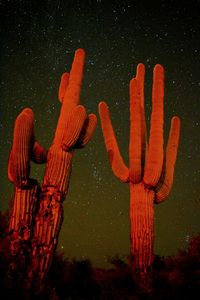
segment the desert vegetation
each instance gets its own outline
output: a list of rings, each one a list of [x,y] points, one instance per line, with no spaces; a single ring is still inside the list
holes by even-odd
[[[92,299],[99,300],[132,300],[147,299],[151,300],[184,299],[197,299],[200,292],[200,234],[191,238],[186,249],[179,250],[177,255],[165,257],[154,255],[153,259],[152,270],[148,272],[146,282],[141,285],[141,281],[133,280],[130,264],[130,257],[124,260],[117,256],[110,258],[108,262],[108,268],[104,269],[94,267],[89,260],[70,260],[61,253],[55,252],[49,272],[45,282],[44,288],[42,293],[38,294],[36,289],[24,289],[23,284],[24,284],[23,253],[15,261],[15,268],[12,269],[11,261],[14,262],[9,250],[9,235],[8,231],[9,213],[0,213],[0,286],[2,299],[57,299],[76,300],[81,299],[88,300]]]

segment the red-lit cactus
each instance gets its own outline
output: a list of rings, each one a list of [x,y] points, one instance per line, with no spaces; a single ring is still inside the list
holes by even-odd
[[[32,159],[38,163],[42,163],[46,161],[47,151],[43,148],[35,141],[34,132],[34,116],[31,109],[25,108],[18,116],[15,123],[12,149],[10,155],[8,169],[8,175],[9,179],[14,185],[14,194],[13,207],[10,218],[9,230],[11,238],[11,253],[18,255],[20,251],[23,251],[24,246],[24,242],[30,241],[33,231],[33,221],[38,200],[39,188],[37,181],[33,179],[29,178],[30,172],[30,160]]]
[[[99,111],[104,139],[110,162],[114,175],[124,182],[129,183],[130,189],[130,225],[131,259],[131,266],[133,274],[145,274],[152,263],[153,245],[154,203],[160,203],[167,197],[171,189],[173,181],[174,170],[177,154],[180,130],[180,121],[178,117],[173,117],[171,123],[171,127],[165,155],[163,149],[163,130],[164,116],[163,111],[164,89],[164,68],[160,65],[156,65],[153,74],[152,106],[149,143],[147,142],[144,106],[144,84],[145,68],[143,64],[138,64],[136,77],[130,81],[130,129],[129,152],[129,169],[125,164],[119,150],[110,118],[108,106],[104,101],[99,104]]]
[[[10,156],[8,172],[9,178],[15,185],[15,189],[14,204],[10,222],[11,244],[11,249],[17,248],[13,244],[18,244],[18,251],[25,240],[31,241],[30,258],[30,263],[28,269],[28,284],[36,283],[41,284],[45,276],[50,265],[51,259],[58,241],[58,237],[63,217],[63,208],[62,203],[67,193],[71,171],[72,158],[75,149],[82,148],[88,143],[92,136],[96,126],[96,117],[93,113],[87,116],[85,108],[81,105],[79,105],[85,55],[83,49],[77,49],[70,73],[64,73],[62,76],[59,91],[59,99],[62,105],[58,122],[53,142],[47,153],[38,143],[35,139],[33,128],[34,119],[32,109],[24,109],[15,122],[13,145]],[[37,163],[47,162],[41,190],[35,180],[29,178],[30,168],[30,158]]]

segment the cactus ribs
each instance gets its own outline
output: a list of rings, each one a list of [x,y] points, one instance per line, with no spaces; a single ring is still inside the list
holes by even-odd
[[[153,234],[154,212],[153,204],[162,202],[169,195],[173,181],[174,170],[177,154],[180,130],[180,121],[178,117],[173,117],[171,121],[171,127],[165,155],[163,149],[163,120],[164,116],[163,112],[164,84],[164,68],[160,65],[156,65],[154,69],[153,78],[152,105],[151,121],[149,143],[147,142],[144,106],[144,84],[145,68],[143,64],[138,64],[136,77],[130,81],[130,129],[129,152],[129,168],[126,166],[120,153],[110,118],[108,105],[104,102],[99,103],[99,111],[105,144],[111,166],[114,173],[121,181],[129,184],[130,188],[130,226],[131,258],[131,267],[133,275],[144,276],[152,264],[153,248]]]
[[[8,170],[8,177],[15,187],[13,209],[11,215],[9,228],[11,241],[11,252],[14,258],[24,251],[25,245],[29,256],[27,270],[27,286],[40,286],[44,280],[51,263],[52,256],[56,247],[63,217],[63,208],[62,204],[67,194],[71,171],[73,154],[76,149],[83,148],[90,140],[94,132],[97,123],[96,116],[92,114],[87,115],[85,108],[79,104],[81,86],[82,82],[85,53],[82,49],[77,49],[70,73],[64,73],[62,76],[59,91],[59,99],[61,103],[61,109],[54,138],[50,148],[47,152],[36,140],[34,134],[34,116],[32,110],[28,108],[24,109],[19,115],[16,120],[14,129],[13,144],[10,156]],[[45,173],[43,180],[41,189],[36,180],[29,178],[30,172],[30,160],[39,163],[46,163]]]

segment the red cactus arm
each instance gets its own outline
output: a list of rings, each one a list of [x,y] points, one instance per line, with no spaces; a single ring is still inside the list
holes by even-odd
[[[145,72],[145,68],[144,64],[140,63],[139,63],[137,67],[136,79],[139,81],[140,90],[141,114],[141,138],[142,156],[141,160],[142,168],[144,167],[147,156],[148,148],[147,137],[146,122],[145,118],[144,99],[144,86]]]
[[[139,81],[135,78],[133,78],[130,82],[130,134],[129,155],[129,161],[130,179],[133,183],[137,183],[141,181],[142,170],[141,169],[141,105],[140,90]]]
[[[47,150],[45,149],[35,140],[34,142],[32,151],[31,156],[31,160],[36,163],[38,164],[45,163],[46,163],[47,159]]]
[[[63,104],[67,107],[68,105],[68,109],[75,106],[75,105],[79,104],[80,98],[80,94],[83,76],[84,65],[85,59],[85,53],[83,49],[79,49],[77,50],[76,50],[69,77],[68,85],[65,92]],[[63,109],[66,110],[66,109],[67,108]]]
[[[59,88],[58,97],[60,102],[63,103],[64,98],[67,87],[69,83],[69,78],[70,74],[65,72],[65,73],[62,74]]]
[[[81,148],[85,147],[85,146],[90,140],[93,135],[95,129],[97,124],[97,119],[95,114],[89,114],[85,122],[79,137],[78,140],[75,145],[75,148]]]
[[[104,139],[107,151],[109,156],[109,160],[113,171],[116,177],[118,177],[121,181],[126,182],[129,180],[129,171],[125,164],[121,155],[119,149],[117,142],[112,125],[110,118],[109,112],[109,108],[105,102],[100,102],[99,107],[99,112],[101,123]]]
[[[10,156],[8,168],[8,176],[11,182],[14,182],[15,185],[19,187],[26,185],[28,185],[28,181],[30,172],[30,157],[33,143],[34,117],[32,110],[28,108],[26,108],[19,114],[15,122],[13,141],[13,144]]]
[[[67,151],[72,147],[74,146],[79,137],[83,126],[87,116],[85,108],[81,105],[78,105],[73,108],[69,114],[68,118],[66,121],[66,127],[65,131],[63,135],[63,140],[61,145],[63,150]]]
[[[169,137],[167,146],[166,151],[166,164],[164,181],[163,182],[156,194],[155,203],[159,203],[165,200],[165,199],[169,194],[173,183],[174,171],[177,155],[179,141],[180,133],[180,121],[179,117],[173,117],[171,121],[171,125]]]
[[[11,182],[13,182],[15,187],[14,192],[13,206],[10,218],[9,228],[10,236],[10,251],[13,256],[17,255],[20,261],[20,255],[23,256],[23,252],[26,247],[26,243],[31,239],[33,231],[33,221],[35,213],[39,187],[37,181],[29,178],[30,172],[30,159],[33,153],[36,160],[46,159],[46,151],[35,141],[34,143],[34,116],[31,109],[25,108],[18,116],[15,122],[13,141],[13,143],[8,166],[8,176]],[[33,150],[34,146],[35,144],[35,149]]]
[[[66,121],[68,118],[68,116],[71,111],[75,106],[79,104],[81,86],[83,74],[83,70],[85,58],[85,54],[84,50],[80,49],[78,49],[75,53],[75,55],[70,73],[69,81],[64,97],[62,105],[58,122],[54,139],[54,143],[57,144],[61,144],[63,140],[63,136],[66,129]]]
[[[144,183],[148,186],[156,186],[160,178],[162,170],[163,160],[163,109],[164,87],[164,68],[160,65],[156,65],[154,69],[153,78],[153,86],[152,105],[151,122],[150,133],[149,148],[148,153],[147,164],[145,168],[144,179]]]

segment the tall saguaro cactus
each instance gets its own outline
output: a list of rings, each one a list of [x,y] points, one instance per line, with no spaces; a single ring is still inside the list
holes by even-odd
[[[83,148],[88,143],[92,136],[95,129],[97,120],[94,114],[87,115],[84,106],[79,105],[85,55],[83,49],[77,49],[70,73],[64,73],[62,76],[59,91],[59,99],[61,103],[61,109],[54,138],[50,148],[47,153],[37,142],[34,137],[33,123],[34,121],[32,109],[25,109],[18,117],[15,124],[13,144],[9,162],[9,179],[14,183],[15,187],[14,205],[10,223],[10,228],[12,244],[18,244],[18,251],[26,240],[31,244],[30,251],[30,262],[28,270],[28,284],[36,283],[40,285],[47,273],[58,239],[63,217],[63,208],[62,203],[66,196],[68,188],[71,171],[73,154],[75,149]],[[42,186],[40,190],[36,181],[29,178],[30,168],[30,159],[38,163],[47,162]],[[23,228],[28,228],[25,235]],[[17,247],[10,247],[14,249]]]
[[[171,127],[165,155],[163,149],[163,122],[164,116],[163,112],[164,94],[164,68],[160,65],[156,65],[153,73],[152,106],[149,143],[147,142],[144,106],[144,84],[145,68],[143,64],[137,65],[137,76],[130,81],[130,129],[129,152],[129,167],[126,166],[120,153],[110,118],[108,105],[104,102],[99,103],[99,111],[105,144],[108,153],[111,166],[114,173],[121,181],[129,184],[130,188],[130,220],[131,266],[133,274],[145,274],[152,264],[153,250],[153,242],[154,234],[153,230],[154,218],[154,203],[159,203],[165,200],[169,193],[172,186],[180,132],[180,121],[178,117],[173,117],[171,121]]]
[[[24,245],[31,242],[30,241],[33,231],[34,216],[36,212],[40,188],[36,180],[29,178],[30,172],[30,161],[31,159],[37,163],[42,163],[46,162],[47,152],[44,148],[39,145],[34,136],[34,116],[32,110],[26,107],[18,116],[15,122],[12,150],[11,149],[8,167],[8,178],[14,185],[14,196],[12,212],[10,219],[9,230],[11,237],[11,253],[14,255],[19,255],[19,253],[24,251]]]

